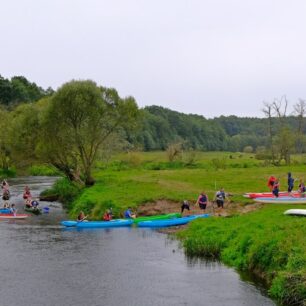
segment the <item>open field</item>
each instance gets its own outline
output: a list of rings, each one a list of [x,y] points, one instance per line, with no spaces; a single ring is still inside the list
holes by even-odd
[[[158,200],[167,200],[181,202],[184,198],[194,204],[199,193],[204,190],[212,200],[215,193],[220,187],[224,187],[226,191],[231,194],[230,201],[244,205],[253,201],[243,198],[242,194],[246,192],[263,191],[268,191],[266,184],[268,177],[273,174],[279,178],[282,190],[287,189],[287,172],[291,171],[293,176],[296,180],[306,177],[306,164],[297,164],[290,166],[275,167],[262,165],[262,161],[255,160],[253,154],[211,152],[207,153],[200,153],[195,165],[189,166],[176,162],[172,163],[166,162],[166,152],[151,152],[147,153],[137,153],[121,155],[114,160],[106,167],[104,165],[97,168],[94,174],[97,181],[94,186],[85,190],[73,206],[71,213],[74,217],[80,210],[84,210],[88,213],[92,212],[92,217],[99,219],[103,214],[105,209],[111,206],[119,214],[128,206],[135,208],[142,204]],[[215,168],[213,159],[223,160],[223,168]]]

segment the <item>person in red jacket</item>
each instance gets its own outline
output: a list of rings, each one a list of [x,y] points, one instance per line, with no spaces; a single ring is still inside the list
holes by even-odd
[[[103,220],[106,221],[110,221],[112,219],[112,215],[110,211],[111,210],[106,210],[105,214],[104,212]]]
[[[276,180],[277,179],[273,176],[270,176],[269,180],[268,178],[268,181],[267,185],[271,192],[273,191],[273,187]]]

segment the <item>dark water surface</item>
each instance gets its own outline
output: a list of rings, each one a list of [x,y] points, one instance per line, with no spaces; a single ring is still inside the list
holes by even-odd
[[[177,241],[169,240],[166,235],[149,229],[127,228],[86,230],[66,229],[59,226],[59,221],[67,218],[59,203],[41,202],[41,206],[50,206],[50,213],[39,216],[32,216],[26,220],[12,221],[0,221],[0,254],[1,258],[0,283],[0,306],[19,306],[92,305],[128,306],[197,305],[231,306],[248,305],[275,305],[273,301],[262,295],[261,291],[252,284],[241,280],[237,273],[221,264],[188,259],[178,247]],[[10,180],[12,197],[11,201],[17,205],[19,213],[22,213],[22,192],[25,184],[29,185],[34,195],[46,188],[54,181],[50,178],[40,177],[28,177],[23,179]]]

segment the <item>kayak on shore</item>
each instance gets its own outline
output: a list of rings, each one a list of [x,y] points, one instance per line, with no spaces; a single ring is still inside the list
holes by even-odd
[[[158,215],[148,216],[144,216],[138,217],[132,220],[136,223],[136,224],[143,221],[158,220],[168,219],[179,218],[181,217],[181,214],[179,213],[171,213],[169,214]]]
[[[301,216],[302,216],[306,217],[306,209],[291,209],[287,210],[283,213],[286,215]]]
[[[143,221],[138,223],[138,226],[141,227],[148,227],[157,228],[174,226],[183,225],[188,223],[198,218],[206,218],[210,216],[209,214],[202,214],[200,215],[192,215],[184,217],[171,219],[161,220],[157,220]]]
[[[244,197],[249,198],[253,198],[251,199],[258,198],[272,198],[276,196],[271,192],[263,192],[261,193],[247,193],[243,195]],[[284,192],[279,192],[279,197],[300,197],[301,195],[298,191],[292,192],[290,194],[286,191],[282,191]]]
[[[133,224],[133,219],[112,219],[114,220],[106,221],[85,221],[87,220],[81,221],[72,221],[66,220],[68,221],[62,221],[61,224],[67,227],[87,228],[108,228],[117,227],[128,226],[132,224]]]
[[[253,199],[254,201],[259,203],[276,204],[306,204],[306,197],[302,198],[303,197],[296,198],[298,197],[287,197],[283,196],[285,197],[273,197],[275,198],[269,197],[255,198]]]

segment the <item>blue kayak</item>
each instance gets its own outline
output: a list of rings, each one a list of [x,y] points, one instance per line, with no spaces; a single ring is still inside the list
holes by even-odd
[[[12,211],[8,208],[0,208],[0,213],[3,214],[10,214],[11,212]]]
[[[189,222],[198,218],[205,218],[209,217],[209,214],[202,214],[200,215],[194,215],[178,218],[163,220],[157,220],[143,221],[138,223],[138,226],[141,227],[152,227],[156,228],[174,226],[183,225],[189,223]]]
[[[62,221],[61,224],[67,227],[87,228],[108,228],[117,227],[128,226],[132,224],[134,220],[130,219],[113,219],[115,220],[107,221],[87,221],[85,220],[81,222],[75,221]]]

